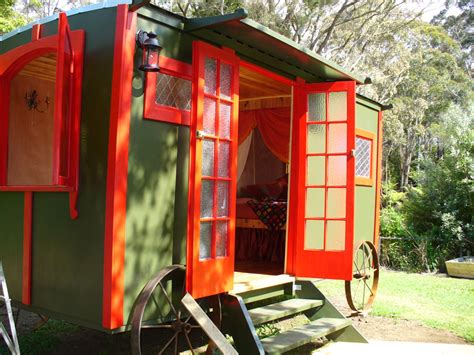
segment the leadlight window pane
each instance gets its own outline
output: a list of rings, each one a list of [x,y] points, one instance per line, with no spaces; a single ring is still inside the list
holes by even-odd
[[[356,137],[356,148],[355,152],[356,166],[356,176],[369,178],[371,177],[371,173],[370,169],[371,165],[371,156],[372,144],[371,140],[365,139],[360,137]]]
[[[159,73],[157,78],[156,91],[156,103],[161,105],[173,107],[183,110],[190,110],[191,106],[191,81],[186,79],[181,78],[166,74]]]
[[[212,222],[201,222],[200,227],[200,239],[199,258],[202,259],[207,259],[211,258],[212,226]]]

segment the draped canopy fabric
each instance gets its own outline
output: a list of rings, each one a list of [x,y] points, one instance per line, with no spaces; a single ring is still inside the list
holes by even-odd
[[[239,145],[243,143],[255,127],[257,126],[266,145],[273,154],[281,161],[285,163],[289,162],[290,121],[291,112],[289,107],[284,108],[260,109],[244,111],[240,111],[239,116],[239,134],[238,139]]]

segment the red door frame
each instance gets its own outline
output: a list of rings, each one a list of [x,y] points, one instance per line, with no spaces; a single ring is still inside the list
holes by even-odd
[[[344,252],[312,251],[304,251],[304,239],[305,227],[304,220],[306,196],[305,183],[306,137],[307,99],[309,93],[339,91],[347,91],[348,95],[347,118],[347,151],[351,152],[355,147],[355,82],[343,82],[308,84],[300,80],[298,85],[294,87],[293,114],[291,172],[288,228],[290,237],[288,239],[286,272],[296,276],[329,278],[350,280],[352,276],[352,262],[354,227],[354,194],[355,190],[353,173],[355,161],[354,157],[349,154],[347,163],[346,218],[346,229],[345,248]],[[312,271],[318,260],[324,263],[318,270]]]
[[[200,41],[194,41],[193,46],[193,97],[191,118],[190,141],[190,176],[188,205],[187,274],[187,289],[195,298],[199,298],[228,291],[233,288],[233,282],[235,247],[236,174],[237,164],[238,132],[237,125],[238,116],[239,70],[239,61],[234,52],[226,48],[220,49]],[[232,102],[232,109],[230,139],[231,158],[229,162],[229,179],[211,178],[215,180],[229,180],[229,197],[228,201],[229,217],[217,217],[215,212],[210,220],[214,221],[211,248],[211,259],[199,259],[200,245],[200,230],[201,218],[200,214],[201,196],[202,140],[197,138],[197,131],[201,131],[204,111],[204,96],[216,99],[216,117],[219,117],[219,102],[223,101]],[[216,80],[217,84],[216,95],[204,94],[204,74],[206,57],[214,58],[220,63],[224,62],[231,65],[233,69],[232,88],[232,97],[229,101],[221,98],[219,92],[219,64],[217,68]],[[221,257],[216,257],[216,236],[215,225],[217,220],[228,220],[227,256]],[[217,143],[220,139],[216,130],[216,149],[214,155],[214,176],[216,176],[217,162],[216,155]],[[216,210],[216,190],[214,190],[214,210]]]

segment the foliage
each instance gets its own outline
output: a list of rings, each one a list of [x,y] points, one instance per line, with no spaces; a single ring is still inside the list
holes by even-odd
[[[13,7],[14,7],[15,1],[13,0],[0,0],[0,35],[8,32],[16,28],[25,24],[25,20],[23,16],[15,11]]]
[[[402,272],[395,272],[382,269],[380,277],[377,295],[371,313],[373,315],[418,321],[427,326],[451,331],[469,341],[474,343],[474,281],[465,279],[449,278],[426,274],[409,274]],[[329,280],[317,284],[318,288],[331,300],[342,296],[343,282]]]

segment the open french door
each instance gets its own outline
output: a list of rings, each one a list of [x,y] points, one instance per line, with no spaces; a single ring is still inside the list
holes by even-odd
[[[355,146],[355,82],[335,82],[333,83],[299,84],[295,87],[293,136],[290,202],[290,229],[293,242],[293,246],[289,251],[286,270],[296,276],[348,280],[352,279],[352,261],[354,230],[354,177],[355,159],[353,154]]]
[[[193,107],[190,138],[191,145],[190,166],[190,184],[188,228],[187,273],[187,289],[195,299],[231,290],[233,286],[234,260],[237,150],[238,146],[237,138],[239,67],[238,57],[230,50],[220,49],[198,41],[193,43]]]

